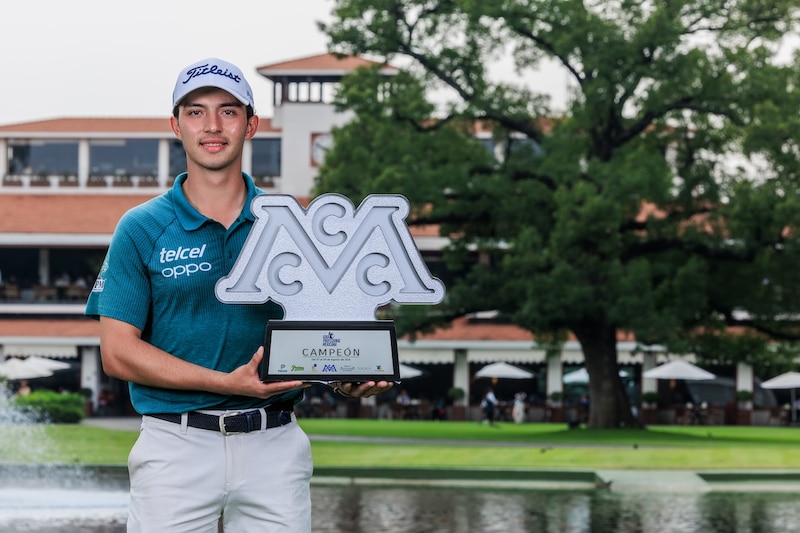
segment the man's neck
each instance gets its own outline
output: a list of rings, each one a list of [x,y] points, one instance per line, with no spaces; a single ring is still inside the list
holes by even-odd
[[[183,190],[189,203],[203,215],[218,222],[227,228],[238,218],[246,200],[247,189],[241,172],[231,173],[194,172],[190,171],[183,185]]]

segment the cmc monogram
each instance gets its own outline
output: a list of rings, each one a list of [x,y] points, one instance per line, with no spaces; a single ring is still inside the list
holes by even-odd
[[[271,299],[285,308],[284,320],[331,320],[374,320],[375,309],[389,302],[436,304],[444,299],[444,284],[430,274],[405,223],[409,210],[408,199],[399,195],[369,195],[356,210],[348,198],[338,194],[326,194],[316,198],[305,211],[293,196],[266,194],[255,197],[250,207],[256,220],[230,273],[218,281],[215,288],[216,297],[223,303],[264,303]]]

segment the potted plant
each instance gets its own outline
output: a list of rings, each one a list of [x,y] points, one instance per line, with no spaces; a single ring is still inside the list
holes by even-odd
[[[643,392],[641,398],[644,407],[649,408],[653,408],[656,406],[658,399],[658,393],[654,391]]]
[[[736,393],[736,398],[737,402],[741,404],[744,403],[751,402],[753,398],[753,392],[748,390],[738,390]]]
[[[447,397],[449,405],[448,409],[449,413],[448,417],[451,420],[466,420],[466,406],[461,402],[465,397],[465,390],[459,387],[450,387],[447,392]]]
[[[752,391],[746,390],[736,390],[737,412],[737,425],[752,425],[752,403],[753,395]]]
[[[657,411],[658,393],[654,391],[648,391],[641,394],[642,407],[641,418],[642,423],[646,425],[655,424],[657,421]]]
[[[549,401],[548,409],[549,414],[548,418],[550,422],[564,422],[564,409],[562,404],[563,396],[563,391],[553,391],[548,395]]]

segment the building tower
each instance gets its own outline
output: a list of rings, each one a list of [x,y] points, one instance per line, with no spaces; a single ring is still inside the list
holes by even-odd
[[[332,146],[331,129],[347,122],[352,116],[348,113],[336,113],[332,103],[337,87],[343,76],[359,68],[376,66],[377,63],[358,57],[339,57],[327,53],[261,66],[256,69],[258,73],[274,83],[272,125],[282,130],[281,167],[282,183],[281,192],[300,198],[309,198],[317,170],[323,161],[326,150]],[[397,74],[397,69],[385,66],[380,71],[387,76]]]

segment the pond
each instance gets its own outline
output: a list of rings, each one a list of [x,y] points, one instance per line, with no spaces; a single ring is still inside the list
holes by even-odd
[[[313,532],[318,533],[406,533],[492,533],[526,532],[549,533],[595,532],[638,533],[686,532],[709,533],[778,533],[800,531],[800,493],[725,493],[620,492],[593,490],[483,490],[456,488],[345,486],[316,485],[312,487],[313,511]],[[17,487],[0,487],[0,530],[8,533],[81,532],[116,533],[125,531],[127,490],[120,488],[93,489],[87,486],[40,488],[15,484]]]

